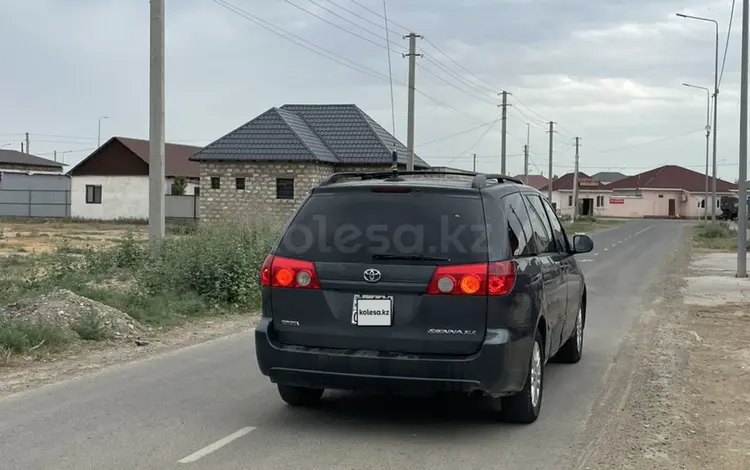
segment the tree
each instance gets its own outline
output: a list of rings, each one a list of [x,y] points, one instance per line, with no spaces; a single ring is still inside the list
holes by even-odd
[[[171,194],[178,196],[184,195],[187,187],[187,180],[183,177],[176,177],[174,181],[171,186]]]

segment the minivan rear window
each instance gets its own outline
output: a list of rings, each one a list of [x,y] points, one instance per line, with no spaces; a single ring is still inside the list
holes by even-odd
[[[374,193],[368,190],[330,194],[313,194],[303,206],[280,240],[276,252],[280,256],[290,257],[318,262],[372,263],[373,255],[414,256],[449,259],[451,264],[483,262],[487,261],[486,231],[482,202],[479,195],[457,195],[413,191],[408,193]]]

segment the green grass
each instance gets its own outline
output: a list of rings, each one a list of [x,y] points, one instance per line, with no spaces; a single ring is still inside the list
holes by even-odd
[[[692,239],[694,246],[705,249],[719,251],[733,252],[737,250],[737,231],[729,226],[728,222],[718,222],[714,225],[706,223],[699,224],[694,227]],[[747,247],[750,248],[750,242]]]
[[[618,225],[625,222],[621,220],[596,218],[594,217],[584,217],[580,218],[574,222],[568,216],[563,219],[563,226],[567,234],[571,236],[578,232],[585,233],[591,233]]]
[[[123,311],[145,325],[165,329],[178,325],[189,319],[230,313],[245,313],[257,310],[260,302],[259,274],[262,263],[279,233],[275,227],[259,225],[227,224],[216,227],[201,227],[191,224],[182,224],[151,254],[146,243],[129,233],[118,239],[114,247],[102,250],[72,248],[64,244],[54,253],[37,256],[27,255],[0,267],[0,305],[63,288]],[[34,323],[20,319],[4,320],[0,311],[0,349],[15,354],[23,354],[41,343],[46,347],[56,348],[66,341],[66,335],[58,326]],[[108,333],[93,312],[71,327],[80,339],[91,341],[107,339]]]

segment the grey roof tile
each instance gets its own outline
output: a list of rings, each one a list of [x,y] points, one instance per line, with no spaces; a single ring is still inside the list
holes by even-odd
[[[8,164],[55,168],[56,169],[62,169],[63,165],[62,163],[32,155],[9,149],[0,149],[0,163]]]
[[[253,161],[299,160],[355,165],[389,164],[394,140],[401,164],[406,162],[406,147],[355,105],[351,104],[334,105],[286,105],[268,111],[209,145],[195,155],[193,160],[230,160]],[[415,155],[415,166],[426,168],[430,166]]]

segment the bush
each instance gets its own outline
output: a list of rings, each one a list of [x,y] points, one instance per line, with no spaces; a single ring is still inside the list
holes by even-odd
[[[49,348],[55,348],[65,344],[68,340],[63,331],[59,326],[50,323],[25,321],[17,319],[0,319],[0,349],[6,350],[16,354],[24,354],[42,346]]]
[[[76,322],[71,325],[71,329],[77,334],[80,339],[87,341],[101,341],[109,338],[110,336],[109,332],[103,324],[102,320],[95,312],[91,311],[85,315],[80,317]]]
[[[713,239],[720,238],[735,238],[737,235],[737,231],[732,228],[727,222],[719,222],[715,224],[701,224],[696,227],[696,235],[701,238]]]
[[[256,305],[259,299],[259,274],[262,263],[276,239],[277,233],[272,227],[254,225],[230,224],[222,227],[212,228],[200,228],[194,234],[183,237],[166,239],[155,257],[149,259],[137,273],[137,282],[150,295],[170,291],[178,293],[194,293],[216,302],[238,305]]]
[[[257,308],[260,302],[260,268],[278,235],[276,227],[261,225],[228,224],[217,227],[196,227],[193,232],[177,236],[168,236],[152,255],[147,244],[129,232],[112,247],[102,250],[89,248],[73,250],[63,245],[57,252],[37,258],[19,275],[0,279],[0,304],[51,291],[56,288],[66,288],[78,294],[121,310],[144,324],[167,327],[181,323],[184,319],[232,311],[248,312]],[[0,324],[0,348],[15,352],[27,350],[49,335],[44,344],[55,343],[53,330],[44,325],[16,322],[12,324]],[[81,318],[73,329],[81,339],[94,341],[104,339],[105,330],[96,315]]]

